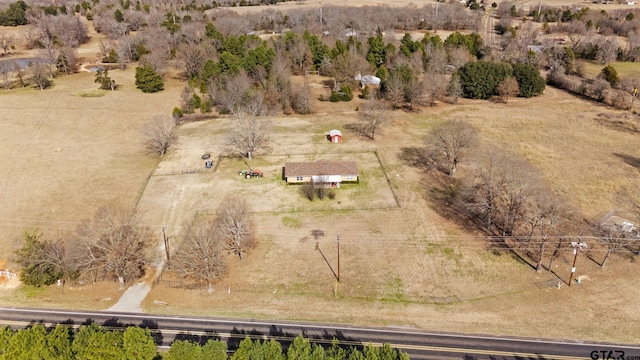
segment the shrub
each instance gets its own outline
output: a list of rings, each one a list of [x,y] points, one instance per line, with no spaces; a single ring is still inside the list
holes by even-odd
[[[312,202],[315,196],[315,190],[312,183],[305,183],[300,189],[301,194],[309,200]]]

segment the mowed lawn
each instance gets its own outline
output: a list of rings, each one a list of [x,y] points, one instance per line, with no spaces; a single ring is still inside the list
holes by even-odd
[[[44,91],[28,89],[0,90],[0,169],[0,196],[2,203],[0,212],[0,258],[6,258],[25,229],[38,229],[49,236],[56,236],[57,231],[72,231],[80,221],[91,216],[94,210],[101,205],[112,204],[132,209],[149,173],[154,169],[156,158],[145,153],[140,129],[156,115],[169,115],[178,98],[180,88],[169,79],[166,90],[157,94],[144,94],[134,87],[134,67],[123,71],[113,71],[109,74],[122,86],[116,92],[102,92],[97,90],[93,73],[85,72],[55,79],[53,87]],[[98,97],[83,97],[86,93]]]

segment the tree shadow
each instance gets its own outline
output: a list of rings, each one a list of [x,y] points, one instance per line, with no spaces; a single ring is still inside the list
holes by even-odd
[[[613,153],[613,155],[621,159],[627,164],[638,169],[640,169],[640,158],[629,155],[617,153]]]
[[[446,175],[450,175],[449,169],[443,167],[437,159],[436,156],[423,147],[402,147],[398,158],[406,164],[410,166],[428,171],[435,170]]]
[[[586,258],[590,260],[599,266],[602,267],[603,261],[599,261],[594,258],[591,251],[586,251],[585,256],[586,254]]]
[[[359,136],[369,140],[373,140],[371,137],[370,133],[364,124],[355,122],[357,123],[352,123],[346,124],[345,123],[344,128]]]
[[[514,244],[510,244],[506,241],[510,238],[501,236],[491,236],[489,240],[488,246],[490,251],[495,255],[499,255],[505,252],[509,253],[512,258],[516,261],[523,264],[527,265],[536,271],[536,263],[530,261],[522,254],[518,250],[518,243]]]

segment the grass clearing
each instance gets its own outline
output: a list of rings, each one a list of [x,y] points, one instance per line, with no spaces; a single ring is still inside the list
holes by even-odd
[[[620,78],[640,78],[640,63],[630,62],[623,62],[618,61],[608,64],[616,69]],[[599,64],[594,62],[584,61],[580,61],[584,65],[585,73],[586,77],[593,78],[597,77],[603,68],[607,66],[606,64]]]
[[[161,240],[161,228],[166,226],[174,247],[179,246],[180,227],[195,214],[213,214],[221,199],[230,194],[247,197],[253,205],[260,243],[242,260],[229,256],[230,271],[217,281],[212,295],[202,287],[174,288],[162,283],[153,289],[142,306],[149,312],[261,318],[280,318],[374,325],[391,325],[439,330],[607,341],[635,342],[640,328],[640,289],[634,284],[640,271],[639,263],[614,254],[605,270],[586,257],[579,257],[578,272],[590,278],[578,286],[555,288],[539,286],[558,278],[549,272],[537,272],[511,252],[503,251],[463,230],[427,201],[430,185],[420,170],[409,167],[398,158],[403,146],[421,146],[429,129],[442,120],[454,118],[468,119],[478,130],[483,144],[505,149],[529,160],[556,192],[592,219],[622,205],[614,195],[622,186],[639,192],[640,171],[622,156],[639,158],[638,135],[601,124],[598,113],[617,118],[623,113],[549,87],[542,96],[532,99],[515,99],[506,104],[462,99],[457,106],[440,104],[417,113],[394,112],[395,122],[381,129],[374,143],[343,129],[356,119],[360,98],[344,104],[318,103],[318,113],[311,116],[281,116],[272,118],[273,149],[269,155],[256,156],[256,166],[266,173],[264,178],[246,180],[236,174],[248,166],[241,160],[222,157],[225,133],[231,128],[233,119],[221,118],[181,125],[179,146],[158,164],[142,150],[140,130],[155,114],[170,114],[184,85],[168,77],[165,92],[144,95],[135,89],[133,68],[109,72],[122,87],[99,98],[76,96],[80,90],[97,87],[90,72],[56,79],[56,86],[45,91],[25,90],[0,92],[0,143],[6,151],[0,152],[0,184],[4,206],[0,210],[0,253],[9,254],[23,229],[35,227],[50,235],[69,232],[98,206],[112,201],[138,212]],[[282,166],[288,161],[324,160],[356,160],[364,176],[360,184],[345,184],[334,201],[309,201],[281,180]],[[107,309],[121,293],[116,283],[103,282],[74,287],[32,289],[0,285],[0,303],[12,305]],[[572,260],[569,255],[555,261],[552,271],[567,280]],[[344,130],[344,143],[330,144],[323,135],[333,128]],[[337,234],[340,238],[341,280],[336,290]],[[201,155],[208,152],[216,162],[215,169],[205,169]],[[326,233],[316,240],[311,232],[319,229]],[[168,302],[167,308],[153,304],[154,300]],[[308,76],[309,81],[319,83],[320,77]],[[462,175],[467,165],[463,160],[459,170]],[[580,309],[586,316],[575,316],[575,309]],[[604,255],[594,250],[593,258]]]

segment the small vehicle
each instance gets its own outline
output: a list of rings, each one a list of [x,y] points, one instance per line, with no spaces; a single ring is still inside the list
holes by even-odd
[[[241,170],[238,174],[248,179],[252,178],[253,177],[263,177],[263,173],[258,169],[253,169],[255,170]]]

